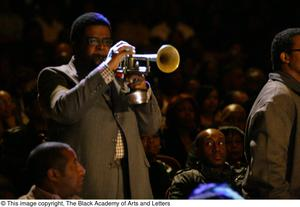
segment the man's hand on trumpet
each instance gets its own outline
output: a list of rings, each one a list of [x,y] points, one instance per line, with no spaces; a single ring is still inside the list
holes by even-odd
[[[131,88],[133,90],[147,90],[148,88],[148,87],[147,83],[143,74],[135,73],[131,73],[133,74],[127,74],[126,77],[126,81],[130,89]]]
[[[122,60],[128,55],[129,55],[135,54],[135,47],[124,41],[119,41],[119,42],[112,46],[109,51],[108,55],[105,61],[104,61],[107,66],[113,71],[115,71],[119,66]]]

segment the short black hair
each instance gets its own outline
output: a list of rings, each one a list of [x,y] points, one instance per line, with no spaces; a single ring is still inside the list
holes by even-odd
[[[271,57],[272,67],[274,71],[276,71],[280,70],[281,62],[280,58],[280,54],[283,52],[289,52],[289,51],[293,45],[293,40],[294,36],[299,35],[300,35],[300,28],[288,28],[276,34],[274,38],[273,39],[271,46]]]
[[[110,30],[111,32],[111,26],[109,20],[103,15],[99,13],[93,12],[87,12],[89,13],[85,13],[80,16],[76,18],[72,24],[70,34],[70,40],[72,44],[77,43],[83,35],[85,28],[91,25],[102,25],[107,26]]]
[[[224,134],[225,138],[230,134],[231,134],[235,133],[240,135],[243,141],[244,139],[245,134],[244,131],[239,128],[235,126],[222,126],[218,128],[220,129],[219,130]]]
[[[63,150],[68,149],[72,149],[69,145],[64,143],[58,142],[45,142],[39,145],[31,151],[27,160],[27,171],[32,180],[33,184],[40,185],[44,180],[47,176],[47,172],[50,168],[54,168],[59,170],[60,172],[64,172],[65,167],[67,162],[67,160],[63,153]]]
[[[241,140],[244,144],[243,148],[244,150],[244,151],[243,155],[242,160],[244,163],[248,163],[248,159],[246,158],[245,149],[245,132],[239,128],[235,126],[222,126],[218,128],[220,129],[219,130],[224,134],[225,138],[225,144],[226,142],[226,138],[231,135],[232,137],[235,133],[236,134],[240,135]]]

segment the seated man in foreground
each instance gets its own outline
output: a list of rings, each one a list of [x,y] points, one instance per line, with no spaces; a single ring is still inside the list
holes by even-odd
[[[79,198],[78,194],[81,192],[85,171],[83,167],[77,159],[77,156],[73,149],[68,145],[64,143],[56,142],[46,142],[39,145],[34,149],[31,152],[28,158],[27,163],[28,172],[34,184],[26,195],[21,196],[19,199],[73,199]]]

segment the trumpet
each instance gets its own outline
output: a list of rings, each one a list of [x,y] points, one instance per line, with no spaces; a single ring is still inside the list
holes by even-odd
[[[176,48],[171,45],[162,45],[159,49],[156,54],[135,54],[127,56],[122,62],[119,67],[118,71],[123,71],[124,74],[129,73],[133,73],[131,72],[138,73],[146,74],[150,73],[150,62],[156,62],[157,65],[159,70],[165,73],[170,73],[174,71],[178,68],[180,61],[180,57],[179,53]],[[146,61],[146,65],[144,66],[140,66],[139,61]]]
[[[164,45],[159,48],[156,54],[135,54],[127,56],[121,63],[118,69],[117,68],[117,73],[124,75],[128,82],[135,82],[130,75],[127,76],[127,74],[137,74],[147,75],[150,71],[150,62],[156,62],[159,70],[165,73],[170,73],[174,71],[178,68],[180,61],[180,57],[178,52],[176,48],[171,45]],[[135,105],[138,104],[147,103],[148,99],[146,90],[131,90],[127,95],[129,104]],[[146,66],[140,66],[138,61],[146,61]]]

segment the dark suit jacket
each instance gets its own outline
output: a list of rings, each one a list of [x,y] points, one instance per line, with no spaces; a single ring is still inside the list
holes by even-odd
[[[288,75],[282,72],[269,74],[269,80],[262,89],[257,98],[250,112],[247,123],[246,132],[246,150],[249,161],[251,156],[251,171],[247,183],[247,190],[251,198],[300,198],[300,132],[300,83]]]

